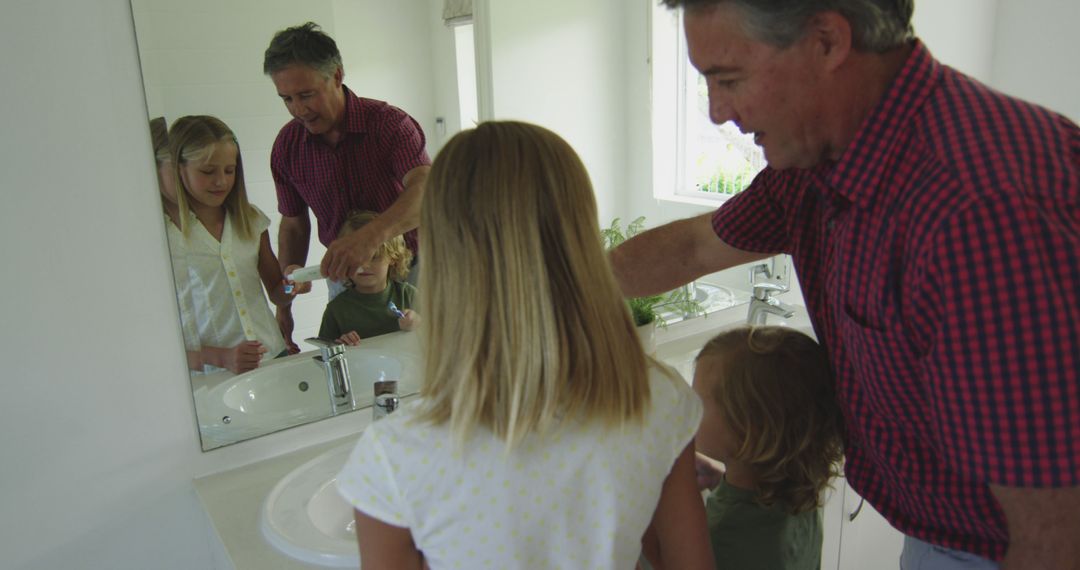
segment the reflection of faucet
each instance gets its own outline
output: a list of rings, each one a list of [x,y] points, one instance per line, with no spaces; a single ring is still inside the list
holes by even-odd
[[[383,380],[374,382],[373,421],[380,419],[393,412],[399,407],[400,401],[397,388],[397,381],[391,380]]]
[[[339,411],[348,411],[352,410],[351,389],[348,368],[344,353],[344,345],[336,341],[331,341],[316,337],[306,339],[307,342],[320,348],[320,355],[312,358],[322,365],[326,375],[332,414],[336,415]]]
[[[782,284],[769,281],[757,282],[756,278],[759,273],[764,275],[770,280],[772,276],[767,264],[759,264],[752,267],[750,271],[750,282],[753,292],[749,307],[747,321],[751,325],[765,325],[769,314],[779,315],[783,318],[789,318],[794,316],[794,308],[772,297],[773,293],[782,293],[788,291],[788,287]]]

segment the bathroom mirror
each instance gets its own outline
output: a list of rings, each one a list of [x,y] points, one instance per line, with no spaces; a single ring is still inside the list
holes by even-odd
[[[357,96],[386,101],[414,116],[426,135],[428,155],[433,157],[454,132],[476,120],[472,29],[467,20],[444,21],[444,0],[190,0],[180,3],[163,0],[131,0],[149,118],[164,117],[169,124],[183,115],[212,115],[224,121],[238,137],[248,199],[270,218],[269,238],[276,254],[279,213],[269,165],[271,148],[278,132],[291,118],[270,79],[262,73],[263,54],[274,32],[312,20],[335,39],[343,58],[344,82]],[[204,451],[330,416],[326,385],[310,358],[320,352],[303,339],[316,336],[328,297],[325,282],[317,281],[310,293],[297,297],[293,304],[295,327],[292,339],[304,353],[263,363],[260,369],[281,368],[271,374],[191,373],[192,388]],[[395,367],[412,366],[406,354],[381,363],[371,351],[349,351],[354,377],[392,373]],[[312,237],[306,264],[318,264],[326,249],[317,239],[317,223],[312,215]],[[370,393],[357,388],[353,409],[370,405]],[[258,422],[243,420],[257,414]]]

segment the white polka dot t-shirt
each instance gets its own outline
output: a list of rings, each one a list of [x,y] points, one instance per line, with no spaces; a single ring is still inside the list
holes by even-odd
[[[447,425],[437,427],[414,421],[420,402],[414,402],[367,428],[336,480],[340,494],[357,509],[390,525],[408,528],[431,569],[538,569],[633,568],[641,551],[641,539],[656,508],[663,483],[674,462],[695,434],[702,412],[700,400],[675,371],[656,366],[650,370],[651,407],[643,423],[614,430],[597,425],[568,427],[544,438],[528,437],[510,455],[490,431],[478,428],[463,446],[454,446]]]

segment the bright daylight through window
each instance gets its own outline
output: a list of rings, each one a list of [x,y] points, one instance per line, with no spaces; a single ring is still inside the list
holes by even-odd
[[[657,198],[701,204],[715,204],[746,188],[766,163],[762,150],[754,144],[752,134],[741,134],[733,122],[715,126],[709,118],[708,92],[705,80],[689,63],[679,13],[660,6],[652,10],[652,56],[654,193]]]

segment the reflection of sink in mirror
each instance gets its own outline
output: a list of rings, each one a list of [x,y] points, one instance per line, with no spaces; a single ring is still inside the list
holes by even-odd
[[[321,366],[310,358],[318,352],[314,351],[265,363],[257,370],[234,376],[224,374],[205,376],[206,382],[195,390],[195,399],[204,448],[216,447],[330,416],[331,410],[326,375]],[[353,409],[371,405],[373,398],[373,383],[379,380],[399,380],[399,392],[402,396],[416,392],[416,359],[411,354],[397,349],[353,347],[345,351],[351,379]]]
[[[697,281],[684,286],[683,289],[692,289],[692,297],[699,307],[697,314],[689,314],[678,307],[667,304],[657,304],[658,315],[668,325],[676,323],[685,319],[700,315],[700,313],[708,314],[728,308],[738,304],[747,302],[750,294],[736,292],[726,287],[705,282]]]
[[[260,518],[260,530],[265,539],[278,550],[295,559],[324,566],[356,568],[360,566],[352,507],[336,491],[336,476],[355,445],[355,441],[334,448],[298,467],[283,478],[271,491],[264,502]]]

